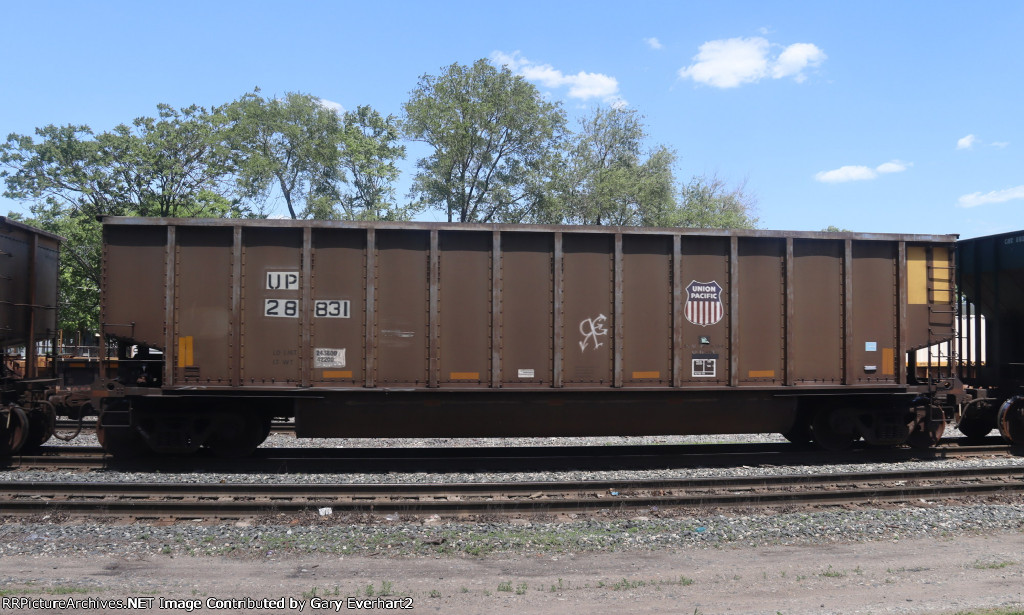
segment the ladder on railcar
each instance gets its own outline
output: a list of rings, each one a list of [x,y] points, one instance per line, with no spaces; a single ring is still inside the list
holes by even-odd
[[[959,336],[959,307],[956,297],[955,262],[955,251],[947,248],[948,257],[943,265],[936,265],[934,246],[926,246],[927,307],[928,311],[928,344],[926,348],[927,365],[925,374],[930,392],[934,393],[941,388],[945,390],[951,389],[957,378],[955,365],[959,362],[960,353],[955,342]],[[941,328],[943,332],[937,333],[936,328]]]

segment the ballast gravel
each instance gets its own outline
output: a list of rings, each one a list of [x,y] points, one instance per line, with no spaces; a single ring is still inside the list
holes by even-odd
[[[65,517],[58,509],[34,519],[6,518],[0,526],[0,598],[43,599],[34,606],[0,611],[44,613],[69,612],[57,599],[121,599],[141,595],[183,601],[156,606],[243,613],[388,611],[469,614],[503,610],[520,613],[786,613],[951,613],[984,608],[1018,608],[1024,601],[1024,499],[947,503],[925,501],[896,505],[719,513],[711,510],[667,510],[510,518],[373,515],[267,514],[259,518],[227,521],[129,522]],[[1024,464],[1022,459],[1005,457],[828,466],[785,466],[589,472],[254,474],[124,472],[105,470],[43,472],[13,469],[0,471],[0,481],[87,482],[454,482],[596,480],[813,473]],[[780,441],[776,436],[740,436],[693,438],[527,439],[512,441],[303,441],[276,434],[263,446],[544,446],[703,442]],[[289,600],[285,608],[269,608],[253,599]],[[125,610],[99,607],[89,612],[117,613]],[[76,443],[95,446],[85,435]],[[301,601],[306,610],[287,606]]]
[[[1024,502],[1004,501],[951,505],[922,501],[915,504],[883,508],[799,510],[761,514],[708,514],[704,511],[652,509],[635,513],[602,513],[540,517],[475,519],[381,515],[319,515],[316,511],[290,516],[268,514],[259,519],[223,523],[195,522],[167,526],[136,522],[123,527],[106,521],[86,522],[63,518],[58,511],[31,522],[9,519],[0,529],[0,554],[34,554],[68,549],[107,553],[242,554],[266,556],[285,551],[303,552],[397,554],[461,554],[622,550],[718,546],[730,544],[787,544],[897,539],[922,536],[941,537],[1021,530],[1024,525]],[[491,472],[426,472],[255,474],[127,472],[106,469],[50,471],[9,469],[0,472],[0,481],[62,482],[301,483],[315,484],[446,483],[597,480],[602,481],[794,474],[808,474],[1017,465],[1024,467],[1024,457],[999,457],[822,466],[782,466],[604,471]],[[650,438],[555,438],[488,441],[462,439],[447,443],[456,446],[549,444],[563,446],[617,444],[707,442],[771,442],[780,439],[772,434],[739,436]],[[352,443],[332,441],[311,442],[275,434],[263,446],[335,445]],[[363,440],[358,443],[382,446],[436,446],[440,442]]]
[[[821,544],[877,540],[892,541],[920,538],[948,539],[965,535],[987,535],[1024,530],[1024,503],[975,506],[927,505],[901,508],[736,515],[704,515],[699,513],[656,518],[657,512],[621,519],[594,518],[545,521],[528,519],[464,521],[434,517],[422,519],[395,514],[373,518],[295,516],[229,523],[183,522],[167,525],[136,523],[124,525],[93,521],[59,520],[59,513],[33,522],[7,520],[0,530],[0,555],[84,555],[107,554],[122,556],[187,555],[224,555],[265,558],[312,554],[394,556],[514,554],[556,554],[742,546]]]

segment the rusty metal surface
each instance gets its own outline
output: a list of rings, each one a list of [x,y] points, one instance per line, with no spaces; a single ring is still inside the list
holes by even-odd
[[[173,369],[164,386],[256,387],[289,389],[462,388],[680,389],[881,386],[901,384],[902,353],[938,312],[938,293],[929,291],[924,325],[915,305],[907,309],[909,277],[903,260],[908,240],[936,255],[949,250],[954,236],[925,236],[633,228],[213,220],[125,219],[106,219],[104,320],[106,333],[159,348],[168,347]],[[928,267],[938,268],[941,258],[929,256]]]

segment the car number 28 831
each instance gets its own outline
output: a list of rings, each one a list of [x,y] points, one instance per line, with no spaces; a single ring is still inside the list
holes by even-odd
[[[300,314],[300,303],[298,299],[265,299],[264,308],[264,316],[271,317],[277,317],[298,318]],[[350,318],[350,300],[315,300],[313,314],[317,318]]]

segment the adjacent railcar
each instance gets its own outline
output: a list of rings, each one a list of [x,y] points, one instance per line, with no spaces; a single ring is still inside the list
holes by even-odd
[[[271,416],[294,417],[299,437],[634,435],[773,432],[839,449],[862,437],[873,443],[930,445],[941,435],[945,419],[934,394],[954,387],[954,377],[918,379],[910,358],[916,350],[953,338],[953,235],[916,235],[459,224],[108,218],[104,222],[102,325],[105,336],[119,341],[118,378],[99,381],[94,389],[103,444],[111,453],[193,451],[204,445],[223,455],[247,455],[266,437]]]
[[[968,387],[969,401],[962,406],[959,427],[967,435],[977,437],[987,434],[997,426],[1004,438],[1016,444],[1024,443],[1024,320],[1024,231],[1008,233],[959,241],[957,245],[959,306],[965,313],[956,349],[961,377]]]
[[[55,384],[54,355],[56,333],[58,272],[60,237],[4,217],[0,217],[0,346],[3,356],[0,384],[0,457],[42,444],[52,433],[55,410],[47,400],[46,391]]]

